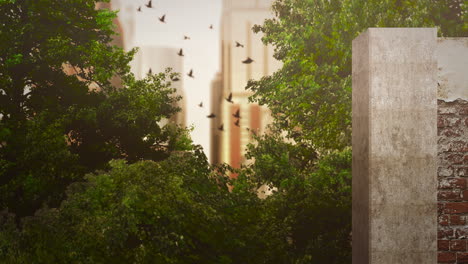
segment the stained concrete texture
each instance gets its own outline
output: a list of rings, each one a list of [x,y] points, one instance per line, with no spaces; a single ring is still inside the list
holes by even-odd
[[[353,264],[437,263],[437,203],[436,190],[437,125],[437,63],[435,52],[437,41],[435,28],[370,28],[353,41]]]
[[[468,99],[468,38],[437,38],[436,56],[438,61],[438,70],[437,74],[438,84],[438,98],[447,102],[456,100],[457,99]]]

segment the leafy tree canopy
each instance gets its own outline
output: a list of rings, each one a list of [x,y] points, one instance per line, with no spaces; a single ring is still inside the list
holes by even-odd
[[[283,67],[270,76],[248,83],[247,88],[254,92],[250,100],[269,107],[273,118],[272,133],[259,138],[257,144],[250,145],[247,156],[253,162],[244,169],[245,175],[254,186],[267,186],[274,191],[265,201],[266,214],[265,219],[289,240],[288,249],[289,263],[349,263],[351,259],[350,235],[351,227],[351,56],[352,40],[369,27],[437,27],[439,36],[468,37],[466,3],[460,0],[445,0],[441,1],[419,0],[415,1],[393,0],[388,1],[376,0],[276,0],[273,5],[274,18],[266,20],[263,25],[254,25],[253,32],[263,32],[263,43],[273,45],[275,49],[274,57],[283,63]]]
[[[272,110],[276,126],[297,142],[307,142],[319,150],[340,149],[350,145],[351,135],[351,46],[352,40],[369,27],[438,27],[439,35],[453,37],[468,36],[466,4],[459,0],[432,1],[428,0],[407,1],[399,0],[384,1],[380,0],[364,1],[332,0],[279,0],[274,2],[273,9],[276,17],[266,20],[264,24],[254,26],[254,31],[264,33],[263,42],[275,46],[275,58],[283,62],[283,67],[277,72],[258,81],[250,81],[247,87],[256,93],[250,99],[266,105]]]
[[[161,124],[179,110],[174,103],[181,98],[174,96],[169,79],[174,73],[167,72],[148,76],[143,80],[136,80],[130,72],[129,62],[136,50],[126,53],[120,48],[112,45],[114,11],[95,9],[96,0],[12,0],[0,2],[0,85],[0,207],[6,208],[20,216],[30,215],[44,203],[56,207],[64,196],[64,190],[69,183],[80,180],[85,173],[105,168],[110,159],[123,158],[132,162],[144,159],[159,160],[166,158],[171,151],[191,148],[185,129]],[[116,88],[111,81],[114,76],[119,76],[121,89]]]
[[[56,209],[43,208],[33,216],[24,219],[21,229],[17,229],[7,213],[0,214],[0,255],[3,259],[12,263],[118,263],[269,263],[276,262],[270,255],[281,256],[282,252],[271,253],[272,248],[265,245],[277,243],[280,237],[258,224],[262,210],[259,200],[254,193],[237,188],[234,193],[230,193],[226,184],[228,179],[220,168],[216,173],[210,166],[201,150],[197,148],[191,152],[182,152],[172,155],[167,159],[159,162],[143,161],[128,165],[122,160],[111,161],[111,169],[106,172],[102,171],[86,175],[86,181],[74,183],[68,188],[66,200]]]

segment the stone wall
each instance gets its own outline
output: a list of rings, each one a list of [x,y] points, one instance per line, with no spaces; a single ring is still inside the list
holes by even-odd
[[[438,100],[438,224],[438,263],[468,263],[468,192],[467,186],[468,170],[468,100],[458,99],[452,102],[447,102],[443,100]]]
[[[468,263],[468,67],[468,38],[436,38],[436,28],[371,28],[353,40],[353,264]]]

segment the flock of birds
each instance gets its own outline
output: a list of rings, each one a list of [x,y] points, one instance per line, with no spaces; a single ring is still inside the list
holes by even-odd
[[[234,126],[240,127],[239,123],[241,118],[240,113],[240,109],[238,109],[232,116],[238,119],[234,122]],[[241,62],[247,65],[255,61],[249,57],[246,58],[246,59]],[[164,14],[160,17],[158,17],[158,20],[162,23],[166,23],[166,14]],[[228,97],[224,99],[229,103],[235,103],[232,99],[232,93],[230,93]],[[191,69],[187,74],[187,76],[191,78],[195,78],[193,71],[193,69]],[[237,41],[235,41],[235,47],[239,48],[244,48],[244,45],[240,43]],[[153,8],[152,1],[153,0],[149,0],[149,2],[144,5],[148,8]],[[182,57],[185,56],[183,49],[181,48],[177,54],[177,55]],[[216,117],[216,116],[213,112],[206,117],[211,119]],[[224,124],[221,124],[218,128],[219,131],[224,131]],[[181,80],[177,77],[174,77],[170,79],[175,82]],[[142,12],[142,8],[140,5],[137,9],[137,12]],[[185,40],[190,40],[189,36],[184,35],[183,38]],[[203,102],[201,102],[197,105],[201,108],[203,108]],[[213,29],[213,25],[209,25],[209,29]],[[150,67],[149,71],[150,75],[152,72],[151,68]]]

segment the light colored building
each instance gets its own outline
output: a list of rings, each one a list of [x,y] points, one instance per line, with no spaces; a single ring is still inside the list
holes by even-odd
[[[241,164],[245,162],[244,156],[247,145],[251,140],[251,135],[249,131],[255,131],[260,134],[265,132],[265,128],[271,121],[271,117],[267,108],[248,102],[248,97],[253,93],[245,90],[248,80],[252,79],[257,80],[266,75],[270,75],[281,67],[281,63],[273,58],[273,47],[264,45],[261,40],[262,35],[253,33],[252,28],[255,24],[263,24],[264,20],[273,16],[271,9],[272,0],[224,0],[221,27],[221,72],[214,81],[212,87],[212,110],[217,116],[211,123],[212,135],[211,163],[227,163],[235,168],[239,168]],[[254,59],[252,63],[248,64],[241,63],[248,58]],[[232,104],[224,100],[232,93]],[[238,109],[240,114],[240,119],[232,116]],[[222,123],[224,131],[218,129]],[[239,119],[238,126],[234,125]],[[237,46],[236,42],[244,46]]]
[[[111,0],[110,8],[115,11],[118,11],[118,16],[120,32],[125,32],[125,34],[121,36],[122,42],[122,46],[127,51],[131,49],[134,45],[135,31],[136,31],[135,26],[136,26],[135,17],[137,15],[136,8],[133,2],[130,2],[118,0]],[[101,5],[104,3],[98,3]]]
[[[150,68],[153,74],[154,73],[164,72],[168,67],[172,69],[172,71],[180,73],[179,81],[173,81],[171,87],[176,89],[176,94],[182,96],[182,100],[179,101],[177,105],[181,108],[181,111],[174,116],[171,121],[186,127],[186,102],[183,84],[184,79],[182,75],[184,75],[183,58],[178,56],[177,54],[179,50],[175,48],[153,45],[155,46],[141,46],[135,56],[133,61],[131,63],[132,71],[137,79],[142,79],[146,77]]]
[[[131,69],[137,79],[145,78],[151,67],[153,73],[164,72],[168,66],[175,72],[183,73],[183,59],[177,55],[178,50],[174,48],[154,45],[138,46],[139,50],[135,55],[131,65]],[[128,51],[134,48],[136,43],[136,16],[140,14],[136,9],[143,5],[133,1],[111,0],[111,5],[107,4],[99,3],[99,5],[103,5],[114,10],[118,10],[118,22],[119,32],[125,32],[119,36],[123,48]],[[169,120],[184,127],[186,124],[186,100],[183,85],[183,77],[180,77],[180,81],[172,82],[172,87],[176,89],[176,94],[182,96],[182,99],[177,104],[182,110]]]

